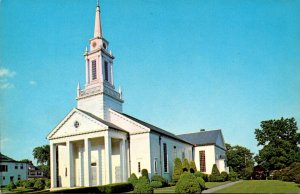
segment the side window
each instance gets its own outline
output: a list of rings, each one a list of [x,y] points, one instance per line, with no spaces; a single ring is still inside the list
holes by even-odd
[[[167,151],[167,147],[166,143],[163,143],[163,152],[164,166],[164,172],[166,172],[167,174],[168,170],[168,158]]]
[[[138,171],[140,174],[141,170],[141,166],[139,161],[138,163]]]

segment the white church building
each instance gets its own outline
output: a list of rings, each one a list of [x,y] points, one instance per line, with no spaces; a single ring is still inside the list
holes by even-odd
[[[114,56],[109,50],[109,43],[103,36],[101,24],[100,8],[97,4],[96,11],[94,33],[94,37],[89,40],[90,48],[84,52],[86,73],[85,74],[86,80],[85,87],[81,89],[79,83],[77,89],[77,107],[67,114],[57,126],[48,134],[47,138],[50,142],[51,184],[52,188],[62,187],[66,188],[73,187],[101,185],[120,182],[126,182],[130,174],[134,173],[140,177],[142,169],[147,169],[150,177],[155,174],[160,175],[171,181],[173,169],[173,161],[177,157],[195,161],[198,170],[210,174],[213,164],[217,164],[220,171],[226,171],[225,145],[221,130],[207,131],[200,131],[196,133],[189,134],[177,135],[145,122],[124,113],[122,108],[123,100],[121,91],[116,91],[114,86],[113,65]]]

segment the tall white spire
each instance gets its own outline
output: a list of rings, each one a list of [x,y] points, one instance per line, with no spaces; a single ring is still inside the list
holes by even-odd
[[[102,33],[101,19],[100,12],[99,0],[97,2],[96,10],[95,21],[94,36],[94,38],[98,37],[103,38]]]

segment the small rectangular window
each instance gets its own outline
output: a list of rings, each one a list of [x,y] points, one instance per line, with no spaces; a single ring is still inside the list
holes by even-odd
[[[5,176],[3,176],[3,180],[5,180]]]
[[[105,81],[109,81],[108,74],[108,62],[106,61],[104,62],[105,76]]]
[[[202,172],[206,172],[206,166],[205,155],[205,151],[199,151],[200,166],[200,171]]]
[[[185,152],[183,150],[182,155],[182,161],[185,157]]]
[[[0,172],[7,172],[7,165],[0,165]]]
[[[21,175],[18,175],[18,180],[21,180]]]
[[[164,172],[168,172],[168,158],[167,151],[167,147],[166,143],[163,143],[163,154],[164,158],[163,156],[164,160]]]
[[[174,160],[177,156],[177,153],[176,146],[174,146],[173,155]]]
[[[16,162],[15,167],[15,169],[18,169],[18,164]]]
[[[141,170],[140,161],[139,163],[138,161],[138,171],[140,174]]]
[[[97,73],[96,64],[96,60],[93,60],[92,63],[92,80],[98,79],[97,78]]]
[[[23,164],[21,162],[20,167],[20,169],[23,169]]]

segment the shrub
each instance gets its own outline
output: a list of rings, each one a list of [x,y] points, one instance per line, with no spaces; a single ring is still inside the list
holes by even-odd
[[[161,176],[157,175],[156,175],[152,176],[151,182],[152,181],[158,181],[162,183],[162,186],[168,186],[168,183],[166,179]]]
[[[224,171],[223,172],[222,171],[220,175],[223,180],[224,181],[228,181],[228,173]]]
[[[183,171],[182,170],[182,164],[180,159],[179,158],[175,158],[174,163],[174,168],[172,176],[172,181],[176,183],[180,178],[181,175]]]
[[[153,188],[151,187],[147,178],[143,176],[141,176],[136,184],[134,188],[134,193],[153,193]]]
[[[201,190],[199,183],[197,181],[196,177],[192,174],[188,172],[184,172],[181,176],[179,180],[176,185],[175,190],[176,193],[199,193]]]
[[[33,188],[35,183],[35,179],[29,179],[31,180],[26,180],[23,184],[24,187],[27,188]]]
[[[204,190],[205,188],[205,182],[203,178],[201,177],[197,177],[196,179],[200,186],[201,190]]]
[[[236,181],[238,178],[238,174],[236,172],[232,171],[231,171],[228,176],[228,180],[232,181]]]
[[[142,169],[141,173],[142,175],[142,176],[146,177],[149,182],[149,178],[147,169]]]
[[[23,185],[22,180],[19,180],[15,183],[16,187],[23,187]]]
[[[296,162],[292,163],[289,167],[289,169],[287,173],[285,174],[284,181],[295,181],[297,175],[300,174],[300,162]]]
[[[198,171],[193,174],[197,177],[199,177],[204,178],[202,179],[206,182],[208,182],[208,175],[199,171]]]
[[[210,174],[209,179],[209,181],[212,182],[222,182],[223,180],[221,176],[220,177],[220,173],[219,171],[216,164],[213,165],[211,176]]]
[[[151,187],[154,188],[161,188],[163,186],[161,182],[159,181],[152,181],[150,184]]]
[[[185,158],[184,157],[182,164],[182,168],[183,172],[188,172],[190,168],[188,160]]]
[[[9,191],[13,191],[12,190],[17,188],[14,182],[12,180],[6,187]]]
[[[133,186],[134,187],[138,181],[138,179],[136,175],[134,174],[136,173],[132,173],[128,179],[128,182],[132,184]]]
[[[192,174],[193,173],[197,172],[197,170],[195,162],[193,161],[194,160],[190,161],[189,167],[190,166],[189,170]]]
[[[51,187],[51,183],[50,179],[46,179],[45,182],[45,187],[50,188]]]
[[[133,190],[133,187],[131,183],[113,183],[115,184],[111,184],[100,186],[99,185],[98,189],[100,193],[121,193],[128,192]],[[91,193],[90,191],[87,192]]]
[[[43,190],[45,188],[45,184],[44,180],[40,179],[37,179],[34,184],[34,188],[36,188],[38,190]]]
[[[300,184],[300,174],[299,174],[295,176],[295,182],[299,184]]]

